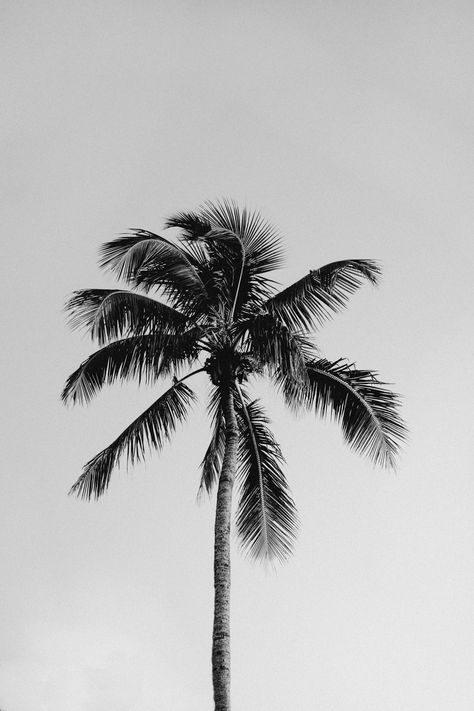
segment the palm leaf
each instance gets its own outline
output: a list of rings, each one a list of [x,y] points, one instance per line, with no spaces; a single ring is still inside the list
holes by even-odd
[[[307,380],[307,366],[305,363],[305,374],[303,379],[297,374],[291,373],[286,369],[281,367],[277,368],[271,373],[272,379],[277,389],[280,393],[289,409],[296,414],[305,406],[305,398],[306,390],[308,385]]]
[[[284,460],[281,451],[268,426],[268,421],[261,406],[257,400],[250,402],[243,396],[236,408],[240,430],[239,451],[239,475],[241,482],[237,518],[237,529],[243,550],[254,559],[285,560],[291,553],[298,525],[296,509],[289,490],[282,468]]]
[[[229,291],[232,296],[230,316],[232,320],[240,315],[242,309],[253,310],[269,298],[273,288],[273,282],[265,275],[281,266],[283,262],[283,252],[280,238],[275,228],[263,220],[259,213],[240,208],[231,201],[225,200],[217,203],[206,203],[201,212],[203,218],[210,222],[211,230],[205,238],[212,246],[218,256],[217,261],[220,265],[224,265],[223,271],[229,284]]]
[[[204,279],[209,292],[211,283],[217,298],[213,303],[217,304],[218,297],[225,296],[231,317],[240,313],[241,307],[259,304],[267,299],[271,292],[271,281],[264,275],[282,265],[282,251],[280,239],[275,229],[263,220],[259,214],[245,209],[241,210],[232,201],[225,200],[215,203],[208,202],[196,213],[179,213],[168,220],[167,226],[179,227],[181,231],[181,238],[192,244],[204,245],[207,249],[211,279]]]
[[[101,251],[102,256],[100,262],[102,268],[111,269],[118,277],[135,286],[140,286],[146,290],[160,287],[171,302],[173,306],[185,308],[187,313],[194,306],[198,313],[207,301],[207,292],[192,258],[183,249],[162,237],[143,229],[132,229],[127,233],[103,245]]]
[[[198,499],[205,490],[209,495],[217,481],[218,481],[224,456],[225,444],[225,424],[224,417],[221,406],[221,392],[219,387],[215,387],[212,392],[208,410],[212,420],[212,437],[201,464],[201,479],[198,494]]]
[[[180,368],[185,363],[192,363],[197,356],[198,350],[197,341],[202,331],[195,327],[181,334],[158,334],[130,337],[108,344],[87,358],[69,377],[65,385],[62,395],[63,402],[72,404],[89,402],[105,384],[110,384],[118,379],[136,379],[140,382],[153,383],[160,377]]]
[[[277,315],[290,327],[297,330],[309,330],[313,325],[315,320],[320,325],[345,307],[349,298],[362,284],[365,279],[376,286],[381,270],[376,261],[352,259],[328,264],[317,270],[312,270],[304,277],[270,298],[263,306],[270,312]]]
[[[126,457],[127,462],[131,464],[141,461],[147,449],[161,449],[165,440],[169,440],[176,427],[177,423],[185,420],[190,405],[195,399],[194,392],[185,384],[180,382],[175,384],[170,388],[144,412],[129,425],[112,443],[93,458],[85,465],[81,475],[72,487],[70,493],[85,499],[98,498],[107,490],[113,469],[117,466],[122,456]]]
[[[166,228],[180,228],[182,239],[192,241],[201,240],[208,234],[211,229],[211,223],[202,216],[195,212],[186,212],[182,211],[175,214],[166,220],[165,225]]]
[[[237,269],[241,263],[241,241],[236,235],[221,228],[212,228],[211,224],[207,218],[195,212],[179,212],[169,218],[165,224],[167,228],[171,227],[180,229],[179,239],[185,243],[184,250],[193,259],[200,277],[206,288],[210,303],[217,309],[221,308],[223,304],[229,305],[231,300],[231,289],[237,262]]]
[[[145,335],[157,330],[163,333],[176,333],[184,328],[189,321],[186,317],[177,310],[139,293],[122,290],[102,289],[85,289],[74,292],[66,304],[65,309],[69,314],[69,324],[74,329],[82,328],[90,332],[91,337],[97,340],[101,345],[109,341],[127,336],[133,336]]]
[[[315,348],[311,343],[299,334],[292,331],[276,315],[268,313],[259,314],[240,325],[239,330],[242,335],[244,344],[248,347],[249,352],[257,358],[261,365],[269,368],[271,373],[281,370],[300,381],[304,381],[306,377],[306,360],[315,355]]]
[[[210,224],[214,234],[207,235],[206,239],[211,238],[228,240],[233,238],[242,243],[250,269],[261,274],[274,270],[282,266],[283,258],[283,250],[281,240],[277,231],[270,223],[266,222],[258,212],[249,210],[245,208],[241,209],[233,201],[225,200],[214,202],[208,202],[199,210],[199,219]]]
[[[296,388],[293,392],[293,404],[299,403],[314,410],[321,416],[331,413],[341,425],[345,439],[354,450],[369,457],[377,465],[393,467],[402,442],[406,436],[406,429],[398,413],[399,399],[397,395],[382,386],[386,384],[377,380],[374,373],[368,370],[358,370],[342,361],[330,362],[324,359],[308,362],[308,386],[298,394]]]

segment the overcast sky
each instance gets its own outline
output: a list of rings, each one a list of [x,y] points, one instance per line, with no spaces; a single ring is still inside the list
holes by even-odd
[[[113,439],[155,396],[130,385],[107,389],[87,408],[65,409],[58,398],[66,376],[93,350],[90,341],[67,330],[61,306],[72,289],[111,286],[112,280],[97,269],[98,245],[131,226],[160,231],[167,215],[225,195],[258,209],[280,230],[288,252],[283,284],[333,260],[356,257],[381,259],[385,272],[379,290],[364,286],[344,312],[318,335],[319,346],[330,359],[341,356],[378,372],[404,396],[403,413],[412,432],[396,473],[377,470],[345,447],[338,426],[308,417],[295,420],[276,399],[264,392],[287,463],[288,477],[300,512],[301,530],[293,559],[274,573],[247,562],[234,545],[232,605],[233,705],[234,711],[452,711],[474,709],[474,477],[472,473],[472,306],[474,5],[470,2],[216,2],[212,1],[54,2],[7,0],[1,4],[3,271],[2,418],[0,664],[1,711],[205,711],[211,709],[212,537],[214,500],[196,505],[200,461],[207,445],[205,414],[199,406],[165,452],[129,473],[119,471],[103,501],[88,504],[66,497],[83,464]]]

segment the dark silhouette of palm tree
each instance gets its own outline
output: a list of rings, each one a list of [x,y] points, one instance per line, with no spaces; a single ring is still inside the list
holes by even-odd
[[[332,362],[320,357],[310,338],[310,331],[345,306],[350,295],[366,280],[375,284],[381,270],[374,261],[363,259],[342,260],[313,271],[282,291],[268,275],[282,265],[282,246],[276,231],[256,213],[240,209],[232,202],[205,203],[197,212],[182,212],[167,220],[166,227],[179,228],[178,239],[174,241],[138,228],[103,245],[100,264],[136,290],[91,289],[74,292],[67,305],[72,327],[85,327],[102,348],[86,359],[68,379],[62,396],[66,403],[87,403],[103,385],[122,379],[135,378],[150,385],[165,377],[171,385],[108,446],[88,462],[71,491],[84,499],[99,498],[107,489],[112,471],[122,456],[132,463],[142,459],[147,448],[160,449],[180,421],[184,420],[195,396],[186,381],[193,375],[204,371],[210,378],[209,412],[212,420],[212,437],[202,462],[201,489],[209,492],[217,485],[214,551],[215,600],[212,657],[215,710],[230,710],[230,670],[229,625],[231,500],[236,475],[240,485],[236,525],[242,548],[255,559],[284,559],[290,554],[297,529],[297,513],[282,469],[283,459],[261,402],[250,397],[249,376],[269,377],[292,410],[310,409],[323,416],[329,413],[340,423],[349,446],[383,466],[393,466],[405,429],[397,411],[397,397],[368,370],[359,370],[342,359]]]

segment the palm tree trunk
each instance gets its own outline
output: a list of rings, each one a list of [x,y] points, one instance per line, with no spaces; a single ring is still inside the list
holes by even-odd
[[[223,398],[223,408],[226,426],[225,443],[225,451],[218,486],[216,508],[214,548],[214,586],[215,590],[212,659],[213,682],[215,711],[230,711],[230,536],[232,493],[237,463],[238,437],[238,429],[234,406],[234,398],[229,384]]]

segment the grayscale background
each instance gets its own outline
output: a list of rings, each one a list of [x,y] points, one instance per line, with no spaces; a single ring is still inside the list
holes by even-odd
[[[375,369],[404,396],[403,412],[412,433],[396,473],[378,471],[347,449],[337,425],[308,418],[295,419],[270,395],[273,424],[287,459],[288,476],[302,519],[296,554],[281,570],[266,570],[243,559],[234,545],[232,609],[233,707],[236,711],[453,711],[474,709],[474,488],[472,440],[473,380],[472,236],[474,223],[473,58],[474,5],[469,1],[270,2],[6,0],[1,8],[2,138],[2,437],[0,493],[0,706],[3,711],[206,711],[212,704],[210,673],[213,501],[196,504],[198,466],[207,445],[205,409],[198,409],[161,456],[151,456],[145,466],[118,473],[103,501],[87,504],[66,496],[83,464],[113,439],[154,397],[130,385],[105,390],[88,408],[67,410],[58,398],[65,379],[93,349],[87,339],[67,330],[61,306],[71,290],[113,284],[97,267],[98,245],[131,226],[159,232],[167,215],[225,195],[258,210],[281,230],[287,249],[286,284],[320,265],[342,258],[377,258],[385,265],[381,288],[364,287],[318,337],[323,354]]]

